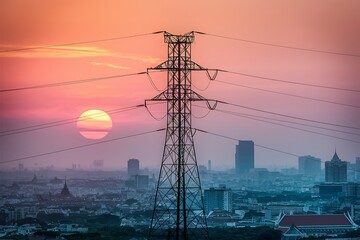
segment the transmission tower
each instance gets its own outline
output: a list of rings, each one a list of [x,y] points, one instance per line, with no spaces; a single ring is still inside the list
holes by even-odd
[[[211,79],[215,78],[216,74],[211,78],[207,70],[191,60],[191,45],[194,40],[194,31],[183,35],[175,35],[165,32],[164,35],[164,40],[168,45],[168,60],[153,68],[147,70],[163,70],[167,71],[167,88],[162,92],[150,100],[145,100],[145,106],[147,101],[163,101],[167,102],[167,124],[165,142],[162,160],[156,193],[154,206],[149,235],[151,239],[208,239],[208,231],[202,195],[201,185],[195,152],[193,136],[194,138],[195,131],[191,126],[192,101],[206,101],[209,108],[213,108],[207,100],[192,90],[191,77],[191,72],[195,70],[205,70]]]

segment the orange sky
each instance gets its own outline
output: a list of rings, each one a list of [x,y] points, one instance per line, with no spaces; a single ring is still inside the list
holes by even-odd
[[[164,30],[176,34],[180,34],[194,30],[263,42],[338,52],[360,54],[360,35],[358,30],[360,1],[340,1],[329,0],[309,1],[249,1],[88,1],[2,0],[0,4],[0,49],[7,49],[102,39]],[[0,53],[0,89],[4,89],[138,72],[157,65],[166,59],[167,45],[162,41],[164,37],[160,34],[136,38],[72,46],[5,53]],[[285,49],[197,35],[192,50],[192,59],[204,67],[226,69],[251,74],[300,82],[346,88],[360,89],[360,58]],[[110,110],[136,105],[158,94],[151,86],[147,78],[143,75],[61,87],[0,93],[1,121],[0,131],[71,118],[77,118],[84,110],[95,109]],[[206,119],[194,119],[194,126],[240,139],[252,139],[256,143],[302,155],[310,154],[326,160],[331,159],[335,146],[341,159],[354,162],[356,157],[360,155],[359,144],[298,131],[212,111]],[[360,109],[294,98],[224,84],[214,81],[206,91],[195,90],[204,96],[262,109],[316,120],[360,127]],[[67,168],[73,163],[80,163],[85,167],[91,165],[93,160],[103,159],[106,166],[124,167],[128,158],[139,158],[143,166],[159,166],[161,157],[164,134],[151,135],[46,157],[25,160],[24,165],[30,168],[36,163],[48,166],[52,164]],[[85,139],[79,134],[75,123],[32,132],[0,137],[2,161],[83,144],[93,141]],[[217,79],[270,90],[356,105],[360,105],[359,93],[353,93],[284,84],[220,73]],[[199,164],[203,164],[212,158],[213,166],[234,167],[235,142],[199,134],[195,138]],[[164,127],[165,121],[157,122],[151,118],[144,108],[112,115],[113,129],[105,138],[123,136]],[[276,168],[284,166],[297,166],[296,158],[264,150],[256,149],[256,166]],[[193,85],[203,89],[207,84],[206,76],[196,72],[193,76]],[[162,89],[165,85],[166,75],[153,73],[154,82]],[[360,141],[358,136],[324,132],[325,133]],[[260,114],[240,109],[218,106],[222,109],[253,114]],[[156,115],[163,116],[165,109],[153,106]],[[194,108],[196,116],[204,115],[206,111]],[[14,165],[0,165],[0,169]]]

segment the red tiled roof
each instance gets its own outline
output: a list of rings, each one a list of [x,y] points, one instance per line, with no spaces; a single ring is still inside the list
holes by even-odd
[[[295,225],[299,227],[300,226],[328,226],[335,225],[352,226],[351,222],[350,222],[344,214],[333,214],[331,215],[285,215],[279,223],[279,227],[289,227],[294,224]]]
[[[288,231],[289,227],[278,227],[280,228],[275,228],[275,230],[278,230],[282,232],[282,233],[286,233],[284,232]]]

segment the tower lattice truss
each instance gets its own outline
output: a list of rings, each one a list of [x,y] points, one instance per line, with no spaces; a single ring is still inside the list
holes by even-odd
[[[195,130],[191,127],[192,120],[191,116],[192,108],[192,102],[197,101],[206,101],[209,107],[209,101],[192,90],[191,72],[195,70],[208,70],[191,61],[191,45],[194,40],[194,31],[183,35],[175,35],[165,32],[164,37],[165,41],[168,45],[168,59],[161,64],[148,70],[160,70],[167,71],[167,88],[153,99],[145,101],[165,101],[167,104],[167,124],[165,142],[159,177],[157,185],[153,214],[150,229],[150,238],[155,239],[208,239],[208,233],[200,179],[194,145],[194,138]]]

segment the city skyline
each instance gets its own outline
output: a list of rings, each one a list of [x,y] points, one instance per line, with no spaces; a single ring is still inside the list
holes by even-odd
[[[161,31],[179,34],[191,31],[197,31],[259,42],[360,55],[360,37],[357,28],[359,3],[355,1],[335,2],[319,1],[313,4],[295,0],[290,3],[251,1],[231,1],[225,6],[219,3],[207,2],[210,6],[207,11],[203,11],[203,2],[190,3],[192,7],[180,6],[178,13],[186,12],[187,18],[180,22],[173,17],[173,3],[162,2],[158,4],[136,1],[127,3],[115,1],[88,3],[86,7],[79,3],[3,1],[0,9],[1,27],[0,46],[2,50],[95,40]],[[0,53],[1,78],[1,90],[52,83],[141,72],[162,62],[166,57],[167,46],[163,42],[162,34],[128,39]],[[359,90],[360,62],[358,57],[281,48],[196,34],[193,49],[193,59],[203,67],[224,69],[241,73],[302,83]],[[1,106],[1,121],[0,132],[55,121],[77,118],[86,110],[97,109],[107,111],[129,107],[143,103],[157,93],[151,86],[147,77],[143,75],[58,87],[8,92],[0,92]],[[196,90],[205,97],[281,114],[359,128],[360,108],[315,101],[250,89],[256,88],[357,106],[360,101],[359,92],[353,92],[287,84],[219,72],[217,78],[207,87],[208,81],[205,74],[193,73],[194,86],[205,91]],[[326,161],[331,159],[335,148],[343,160],[353,163],[360,154],[358,129],[349,129],[323,125],[318,126],[354,133],[333,132],[279,122],[278,123],[353,140],[353,142],[310,133],[263,122],[272,120],[251,116],[239,117],[238,114],[253,114],[263,117],[280,119],[280,117],[225,105],[218,104],[217,111],[213,111],[204,119],[193,118],[194,127],[238,140],[251,139],[256,144],[303,156],[312,155]],[[98,159],[103,160],[105,168],[126,168],[127,160],[133,158],[139,159],[143,167],[159,168],[163,149],[165,132],[159,132],[46,156],[0,165],[0,170],[14,167],[21,163],[26,167],[54,165],[65,168],[75,163],[85,168]],[[82,138],[75,122],[64,125],[0,137],[0,162],[102,141]],[[236,141],[206,134],[197,131],[195,137],[195,147],[199,164],[204,166],[210,158],[214,169],[226,169],[236,167],[234,157]],[[155,121],[144,108],[109,114],[114,124],[103,140],[132,135],[165,127],[165,120]],[[255,167],[266,167],[273,169],[297,166],[297,157],[283,154],[255,147]],[[166,74],[151,73],[151,77],[157,87],[164,88],[166,81]],[[150,111],[159,118],[165,114],[165,105],[149,106]],[[208,113],[204,106],[194,107],[194,117],[203,117]],[[285,118],[303,124],[316,124]],[[248,87],[233,86],[228,83],[243,85]]]

